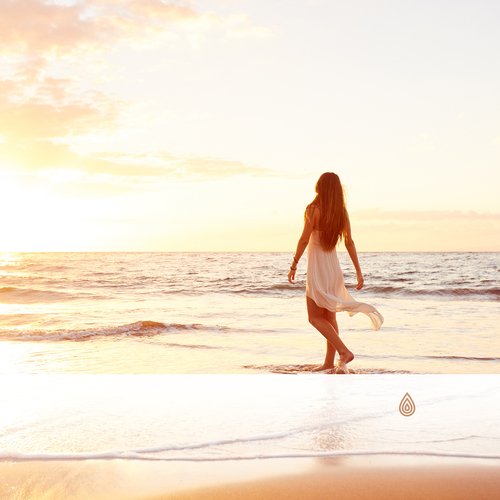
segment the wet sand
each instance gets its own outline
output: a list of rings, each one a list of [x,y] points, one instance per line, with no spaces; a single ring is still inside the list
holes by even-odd
[[[0,462],[0,497],[8,499],[36,498],[41,499],[185,499],[298,499],[329,499],[337,497],[344,500],[359,499],[394,499],[419,500],[423,498],[441,500],[456,499],[491,499],[500,495],[500,461],[491,459],[450,458],[417,456],[310,458],[205,461],[201,462],[122,460],[32,461]]]

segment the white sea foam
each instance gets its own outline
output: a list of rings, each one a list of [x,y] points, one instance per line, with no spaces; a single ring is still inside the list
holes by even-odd
[[[431,452],[426,450],[408,452],[397,450],[392,451],[384,450],[350,450],[346,451],[337,451],[305,453],[257,454],[242,456],[233,455],[225,457],[160,457],[144,456],[143,454],[131,451],[114,451],[95,453],[78,453],[26,454],[11,452],[0,453],[0,460],[7,461],[13,460],[18,461],[44,461],[73,460],[113,459],[155,461],[178,461],[199,462],[222,461],[239,460],[303,458],[364,456],[411,456],[418,457],[425,456],[455,458],[484,459],[500,460],[500,454]]]
[[[267,458],[317,457],[361,455],[415,455],[494,459],[500,459],[500,375],[448,376],[391,375],[348,377],[290,377],[277,375],[171,376],[57,376],[11,376],[2,378],[2,414],[0,418],[0,460],[72,460],[105,459],[204,461]],[[406,417],[399,413],[399,402],[408,391],[417,406],[414,415]]]
[[[287,282],[290,253],[158,253],[54,253],[14,254],[2,271],[0,287],[0,344],[4,362],[0,362],[0,373],[51,373],[63,370],[75,373],[308,373],[324,359],[325,342],[322,336],[308,321],[304,294],[306,262],[301,259],[295,285]],[[347,255],[338,253],[347,286],[356,300],[374,305],[386,320],[380,331],[372,332],[367,317],[337,314],[341,337],[356,357],[350,367],[353,373],[500,373],[500,345],[498,337],[498,281],[496,277],[500,253],[359,253],[365,280],[363,291],[354,290],[355,276]]]

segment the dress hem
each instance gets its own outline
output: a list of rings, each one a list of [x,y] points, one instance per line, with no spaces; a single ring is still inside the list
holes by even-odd
[[[383,316],[379,313],[375,307],[369,304],[361,302],[356,301],[344,303],[339,302],[335,310],[332,310],[331,308],[320,305],[313,297],[306,293],[306,297],[310,298],[319,307],[335,313],[340,312],[347,312],[350,317],[354,316],[355,314],[362,313],[368,316],[372,324],[372,330],[379,330],[383,324],[384,320]],[[363,308],[368,310],[353,310]]]

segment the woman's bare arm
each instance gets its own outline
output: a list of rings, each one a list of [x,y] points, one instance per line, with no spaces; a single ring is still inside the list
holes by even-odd
[[[289,271],[288,276],[288,282],[293,283],[295,276],[296,267],[308,244],[311,233],[313,229],[311,209],[306,211],[306,215],[302,234],[299,239],[296,250],[293,262]]]
[[[350,222],[348,214],[346,213],[347,217],[347,221],[346,226],[344,237],[345,246],[348,253],[355,268],[358,282],[356,288],[359,290],[363,287],[364,281],[359,262],[356,249],[355,244],[352,238]]]

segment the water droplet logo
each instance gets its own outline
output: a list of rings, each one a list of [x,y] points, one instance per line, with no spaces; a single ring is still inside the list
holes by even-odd
[[[404,416],[410,416],[414,414],[416,407],[414,402],[411,397],[408,393],[406,393],[400,403],[399,408],[400,413]]]

